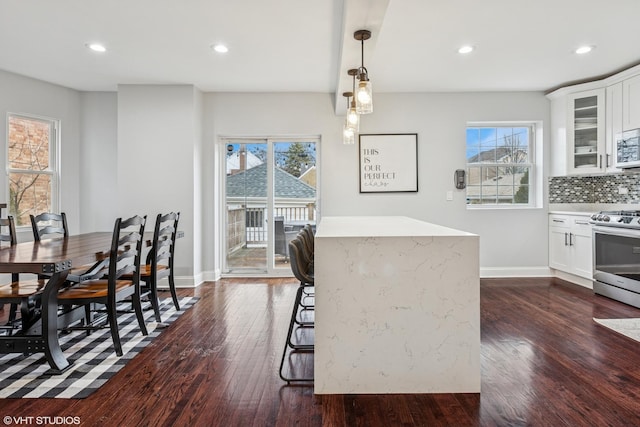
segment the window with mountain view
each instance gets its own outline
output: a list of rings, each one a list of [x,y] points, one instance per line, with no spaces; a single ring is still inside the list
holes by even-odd
[[[532,198],[532,187],[533,159],[532,146],[534,125],[523,125],[519,126],[467,126],[466,135],[467,175],[466,196],[468,205],[530,205]]]

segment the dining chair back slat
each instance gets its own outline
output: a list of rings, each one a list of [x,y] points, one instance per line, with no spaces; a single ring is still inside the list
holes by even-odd
[[[0,242],[7,242],[11,245],[17,244],[17,237],[14,219],[11,215],[6,218],[0,218]]]
[[[30,214],[30,218],[34,240],[39,242],[44,236],[55,235],[61,235],[62,237],[66,237],[69,235],[66,214],[63,212],[59,214],[47,212],[45,212],[35,216]]]

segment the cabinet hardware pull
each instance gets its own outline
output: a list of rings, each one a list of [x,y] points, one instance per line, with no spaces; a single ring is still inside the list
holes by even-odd
[[[573,245],[572,238],[573,234],[571,233],[569,233],[569,246],[572,246]]]
[[[611,165],[609,160],[611,156],[610,154],[606,154],[606,167],[610,167]]]
[[[590,222],[584,221],[577,221],[576,219],[575,223],[579,225],[588,225],[589,223]]]
[[[562,223],[566,222],[564,221],[566,220],[557,219],[553,219],[553,222]]]
[[[565,232],[564,235],[565,233],[565,246],[568,246],[567,241],[568,233]]]
[[[602,168],[602,157],[604,156],[600,155],[599,158],[599,168]]]

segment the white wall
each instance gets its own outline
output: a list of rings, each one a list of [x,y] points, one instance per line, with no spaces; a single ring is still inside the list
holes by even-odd
[[[117,166],[117,94],[113,92],[81,92],[81,139],[80,162],[79,167],[81,171],[80,189],[81,211],[80,232],[105,231],[112,231],[115,219],[118,214]]]
[[[211,93],[205,95],[205,140],[210,151],[221,136],[265,136],[290,134],[321,135],[320,158],[320,215],[404,215],[479,234],[481,245],[481,264],[484,275],[521,274],[543,274],[547,272],[547,209],[487,210],[467,210],[464,190],[455,190],[453,183],[454,170],[465,167],[465,128],[468,121],[538,120],[544,122],[545,144],[544,151],[548,153],[549,102],[542,93],[510,93],[376,94],[374,114],[361,118],[361,133],[418,133],[419,193],[377,194],[358,194],[358,145],[346,146],[341,143],[341,127],[344,117],[335,117],[330,94],[249,94]],[[454,191],[454,200],[449,202],[444,199],[447,190]],[[205,216],[213,217],[214,212],[205,210]],[[206,158],[213,159],[212,151]],[[546,180],[541,190],[546,191]],[[212,267],[205,262],[205,269]]]
[[[0,164],[6,165],[6,141],[7,137],[6,120],[7,113],[19,113],[35,115],[60,120],[61,126],[61,136],[60,145],[61,159],[60,184],[62,189],[61,193],[60,210],[67,213],[68,223],[72,233],[78,233],[80,228],[80,180],[81,172],[79,167],[80,159],[80,95],[77,91],[49,83],[10,73],[0,70],[0,137],[2,142],[0,150]],[[0,174],[0,201],[4,202],[8,201],[8,187],[6,174]],[[20,240],[32,239],[32,233],[30,227],[20,234]]]
[[[201,233],[200,216],[195,214],[194,207],[200,209],[198,201],[201,195],[194,182],[199,180],[198,149],[200,145],[202,104],[197,90],[191,85],[119,85],[118,92],[117,194],[119,215],[128,216],[135,214],[148,214],[148,227],[154,226],[156,214],[177,211],[181,213],[179,228],[185,232],[185,237],[176,242],[176,277],[191,277],[201,271],[201,248],[194,246],[194,236]]]

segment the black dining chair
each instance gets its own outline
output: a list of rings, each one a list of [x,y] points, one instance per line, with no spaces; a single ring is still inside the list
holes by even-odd
[[[40,241],[44,235],[44,237],[52,235],[66,237],[68,236],[68,229],[66,215],[64,212],[59,214],[47,212],[45,212],[35,216],[30,214],[30,218],[34,239],[34,241]]]
[[[118,218],[115,223],[105,278],[88,280],[77,283],[65,288],[58,293],[58,302],[63,310],[77,309],[83,306],[87,312],[84,325],[66,328],[67,329],[93,330],[109,326],[116,354],[121,357],[123,353],[119,333],[117,319],[117,303],[123,301],[132,301],[139,327],[144,336],[148,334],[143,315],[140,298],[140,262],[146,217],[135,216],[125,220]],[[106,323],[103,317],[98,318],[92,315],[96,312],[106,312]]]
[[[145,264],[141,266],[140,273],[141,289],[142,297],[148,298],[154,311],[155,319],[158,323],[162,321],[160,316],[157,285],[159,280],[167,278],[173,302],[176,310],[180,310],[179,301],[177,297],[174,275],[174,259],[177,230],[180,214],[172,212],[167,214],[158,214],[156,218],[152,246],[147,256]]]
[[[62,211],[60,214],[48,212],[44,212],[35,216],[30,214],[30,219],[34,241],[40,241],[44,239],[55,238],[65,238],[69,236],[66,214]],[[67,282],[77,282],[88,279],[92,277],[90,273],[98,266],[94,264],[79,266],[73,266],[69,272],[67,278]],[[44,278],[49,277],[46,275],[40,275],[39,278]]]
[[[37,314],[40,309],[40,296],[46,284],[46,280],[41,278],[38,279],[26,280],[20,278],[18,273],[11,274],[11,282],[6,284],[0,285],[0,305],[10,304],[10,311],[7,323],[3,326],[0,329],[11,335],[17,328],[25,331],[30,327]],[[14,218],[11,216],[5,219],[0,219],[0,244],[8,244],[12,246],[17,244],[17,237]],[[20,308],[20,317],[17,317],[18,307]]]

